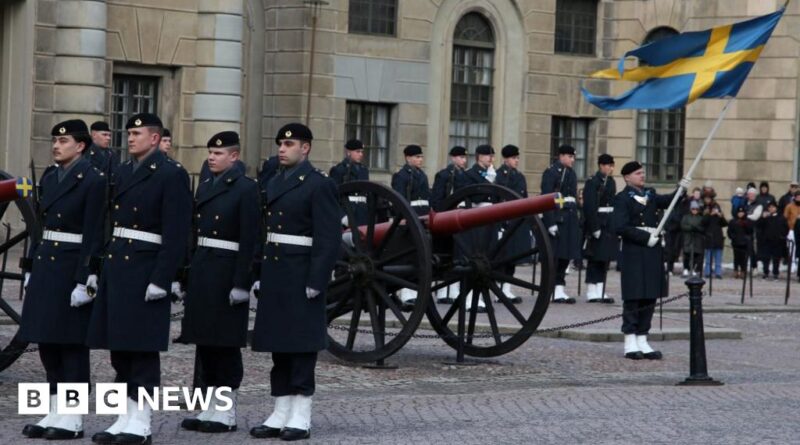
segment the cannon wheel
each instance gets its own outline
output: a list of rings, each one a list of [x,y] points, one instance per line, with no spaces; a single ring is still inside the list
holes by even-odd
[[[329,352],[344,360],[355,362],[376,362],[392,355],[406,344],[424,317],[430,293],[431,267],[431,249],[428,235],[415,212],[399,194],[386,186],[365,181],[352,181],[339,186],[339,199],[347,225],[343,238],[340,256],[327,291],[327,301]],[[417,298],[412,310],[408,313],[403,313],[397,294],[401,288],[412,289],[425,298]],[[391,316],[388,328],[394,334],[390,337],[384,335],[387,329],[387,315]],[[375,232],[384,233],[382,240],[375,241]],[[368,319],[368,325],[361,326],[363,313]],[[359,332],[360,329],[370,329],[372,333]]]
[[[432,288],[432,292],[460,281],[460,292],[452,305],[444,305],[433,302],[428,306],[428,317],[433,327],[444,339],[447,344],[457,350],[462,347],[464,354],[476,357],[495,357],[512,351],[521,345],[535,332],[547,310],[555,279],[555,270],[551,247],[543,224],[538,216],[505,221],[502,237],[498,239],[499,225],[476,228],[453,236],[455,250],[453,261],[437,272],[437,283]],[[504,187],[492,184],[479,184],[466,187],[451,195],[443,204],[444,209],[451,210],[461,206],[471,208],[475,202],[488,201],[495,203],[518,199],[520,195]],[[538,278],[525,279],[506,275],[505,268],[533,255],[540,257],[542,263]],[[524,299],[536,299],[532,304],[528,301],[517,307],[503,293],[499,282],[510,283],[518,289],[522,288],[530,292]],[[521,230],[531,230],[534,242],[530,249],[523,248],[515,253],[508,253],[508,247],[513,236]],[[488,322],[490,338],[473,338],[478,320]],[[483,296],[486,307],[486,314],[478,313],[478,297]],[[467,309],[467,297],[472,298],[471,308]]]
[[[0,310],[5,313],[9,320],[2,322],[7,325],[2,328],[0,338],[4,345],[0,353],[0,371],[7,368],[17,360],[29,344],[18,339],[18,326],[20,322],[20,315],[5,299],[6,295],[2,293],[2,287],[0,287]],[[31,199],[17,199],[14,203],[21,215],[26,227],[24,231],[11,237],[0,244],[0,255],[6,255],[8,251],[24,241],[30,236],[32,242],[41,238],[41,231],[36,217],[36,213]],[[4,280],[18,280],[21,287],[24,277],[23,273],[18,272],[14,273],[6,271],[4,266],[0,273],[0,286]],[[1,203],[0,208],[0,217],[5,215],[10,203]],[[0,170],[0,180],[14,179],[14,176]],[[18,266],[14,264],[14,269]]]

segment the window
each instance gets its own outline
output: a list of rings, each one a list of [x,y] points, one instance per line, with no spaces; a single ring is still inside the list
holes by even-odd
[[[555,53],[562,53],[584,55],[595,55],[597,24],[597,0],[556,0]]]
[[[346,109],[346,118],[345,139],[360,139],[365,146],[365,157],[364,164],[368,165],[371,169],[389,171],[389,129],[390,105],[358,102],[347,102]]]
[[[671,182],[679,180],[683,173],[685,114],[685,108],[670,110],[639,110],[637,117],[637,150],[636,155],[639,162],[643,164],[649,180],[655,182]],[[652,31],[646,38],[644,43],[650,43],[678,33],[677,31],[667,28],[659,28]]]
[[[397,0],[349,0],[349,33],[374,34],[394,36],[396,33],[396,22]]]
[[[587,177],[587,168],[586,161],[589,150],[588,144],[589,140],[589,133],[590,119],[553,116],[552,120],[551,137],[551,156],[558,159],[558,147],[565,144],[574,147],[576,154],[576,159],[573,168],[576,175],[579,179]]]
[[[462,18],[455,28],[453,55],[453,67],[450,116],[450,146],[462,145],[472,152],[477,145],[490,143],[493,94],[494,48],[494,38],[491,26],[483,16],[477,13],[469,13]]]
[[[156,113],[158,92],[158,77],[154,77],[119,75],[114,75],[113,82],[111,119],[112,139],[111,146],[115,148],[127,148],[127,133],[125,129],[126,122],[134,115],[142,112]]]

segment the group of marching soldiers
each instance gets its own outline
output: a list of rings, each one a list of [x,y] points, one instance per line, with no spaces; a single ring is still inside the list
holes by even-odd
[[[246,346],[250,302],[258,298],[251,349],[271,353],[270,387],[274,402],[270,416],[249,432],[253,437],[298,440],[310,437],[311,398],[314,393],[317,352],[328,347],[325,291],[340,252],[342,229],[337,184],[369,179],[363,144],[356,139],[345,143],[346,158],[330,170],[330,178],[308,162],[313,136],[309,128],[296,122],[283,126],[274,138],[279,153],[264,162],[256,181],[245,176],[238,133],[227,131],[212,136],[194,197],[186,169],[170,157],[171,136],[156,115],[145,113],[132,116],[126,125],[129,160],[122,163],[108,147],[111,134],[107,124],[68,120],[52,128],[53,165],[45,170],[36,189],[36,205],[44,230],[40,241],[32,244],[22,264],[26,273],[20,339],[37,344],[51,390],[51,412],[37,423],[24,426],[25,437],[61,440],[83,437],[83,416],[56,412],[57,383],[90,383],[90,349],[109,349],[116,382],[127,384],[127,411],[104,430],[91,436],[95,443],[133,444],[152,443],[150,405],[136,403],[141,390],[152,396],[161,381],[160,352],[168,350],[171,299],[184,297],[185,312],[178,341],[196,345],[196,368],[204,388],[230,387],[233,406],[220,410],[216,395],[202,412],[181,422],[182,429],[211,433],[236,431],[236,391],[243,377],[241,348]],[[627,187],[617,195],[613,178],[614,158],[604,154],[598,158],[598,170],[584,188],[585,241],[581,238],[576,200],[575,149],[564,144],[555,162],[542,175],[541,193],[561,193],[562,206],[542,216],[558,262],[554,302],[575,303],[563,290],[566,266],[583,252],[588,261],[588,301],[612,301],[604,293],[608,262],[619,257],[622,267],[623,331],[625,335],[625,356],[634,359],[662,357],[646,343],[655,299],[664,295],[661,237],[654,231],[659,212],[672,198],[644,187],[644,169],[634,161],[622,168]],[[512,144],[502,148],[503,165],[494,168],[495,149],[485,144],[475,148],[473,165],[468,168],[468,151],[459,145],[449,150],[450,165],[436,173],[432,189],[422,168],[424,157],[422,147],[412,144],[404,148],[405,165],[392,176],[391,185],[420,216],[443,209],[446,200],[461,188],[474,184],[498,184],[527,198],[526,177],[519,171],[520,149]],[[457,284],[439,290],[434,298],[446,305],[458,293]],[[417,295],[412,289],[401,289],[397,295],[406,310],[414,306]],[[513,245],[530,247],[534,242],[529,231],[520,231]],[[511,302],[522,302],[507,282],[500,289]],[[479,298],[477,311],[485,310],[485,303]]]
[[[37,343],[50,388],[50,413],[22,430],[25,437],[59,440],[83,438],[83,416],[57,412],[58,383],[90,383],[90,349],[109,350],[116,383],[127,385],[127,410],[106,429],[93,435],[92,442],[104,444],[151,444],[151,405],[138,403],[140,391],[153,398],[161,382],[160,353],[168,348],[173,297],[184,296],[185,312],[178,341],[196,345],[196,366],[206,395],[213,394],[206,409],[181,423],[183,429],[209,433],[236,431],[236,394],[243,377],[242,348],[246,346],[251,298],[259,298],[251,344],[255,352],[271,352],[270,388],[274,401],[272,413],[249,433],[254,437],[290,441],[310,438],[311,398],[315,391],[315,370],[318,351],[327,348],[325,291],[341,247],[340,211],[335,183],[307,160],[314,139],[310,128],[298,123],[286,124],[275,137],[279,153],[265,162],[257,181],[245,176],[237,132],[221,132],[208,139],[208,154],[194,198],[187,171],[170,157],[162,122],[156,115],[145,113],[132,116],[126,125],[129,160],[121,163],[108,146],[110,132],[106,123],[93,124],[91,129],[81,120],[68,120],[52,127],[53,165],[45,170],[36,189],[36,204],[43,228],[41,240],[33,243],[23,261],[25,296],[19,335],[22,340]],[[230,388],[232,405],[219,397],[219,388]]]

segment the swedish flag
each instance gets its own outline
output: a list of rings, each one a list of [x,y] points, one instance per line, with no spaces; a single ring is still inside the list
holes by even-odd
[[[582,87],[582,93],[590,103],[605,110],[634,109],[669,109],[682,107],[699,98],[735,97],[744,82],[784,12],[785,6],[777,12],[738,23],[695,32],[686,32],[642,46],[625,54],[616,68],[599,71],[590,76],[596,78],[640,82],[638,86],[617,97],[595,96]],[[631,69],[624,69],[625,59],[630,56],[637,57],[642,65]]]

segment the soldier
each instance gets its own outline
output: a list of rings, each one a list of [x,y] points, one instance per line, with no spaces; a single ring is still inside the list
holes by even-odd
[[[236,153],[240,153],[240,142],[238,133],[231,131],[225,131],[215,135],[209,142],[213,142],[215,145],[217,140],[224,143],[231,143],[236,142],[231,146],[237,148]],[[202,183],[216,176],[216,175],[209,167],[209,161],[207,158],[202,164],[199,176],[199,182]],[[237,159],[234,160],[232,167],[242,175],[246,175],[246,165],[237,154]]]
[[[330,176],[337,185],[352,181],[361,180],[365,181],[369,180],[369,172],[367,167],[362,164],[364,153],[363,143],[360,140],[354,139],[346,142],[345,147],[346,152],[345,157],[342,161],[330,169]],[[348,195],[349,202],[353,209],[354,216],[357,225],[363,225],[367,224],[368,215],[367,212],[367,200],[366,196],[360,196]],[[346,223],[346,219],[342,218],[343,223]]]
[[[82,154],[88,158],[93,166],[104,173],[108,178],[113,172],[120,164],[120,157],[118,152],[114,149],[110,148],[111,136],[111,131],[108,124],[102,121],[97,121],[90,126],[92,144]]]
[[[97,286],[96,262],[102,248],[106,185],[104,173],[96,169],[82,153],[91,142],[87,125],[81,120],[70,120],[57,124],[51,131],[55,165],[47,168],[41,179],[39,210],[43,225],[43,236],[40,242],[31,246],[25,269],[30,269],[25,275],[26,294],[23,305],[19,333],[20,340],[38,344],[40,357],[50,385],[50,413],[38,422],[24,426],[23,435],[29,438],[45,438],[49,440],[75,439],[83,437],[82,415],[56,414],[56,390],[59,383],[90,383],[90,357],[85,342],[94,291],[86,288]]]
[[[159,149],[164,153],[171,156],[172,142],[171,131],[167,128],[162,129],[162,135],[161,139],[159,143]]]
[[[624,335],[624,350],[626,358],[637,360],[645,358],[655,360],[663,358],[661,352],[653,350],[647,342],[647,338],[657,298],[663,298],[666,293],[665,273],[663,267],[663,249],[661,237],[656,235],[656,227],[659,223],[659,209],[664,209],[668,207],[674,195],[658,195],[653,188],[645,188],[645,173],[642,165],[634,160],[626,164],[621,170],[627,186],[614,199],[613,225],[617,235],[622,238],[622,261],[621,282],[623,306],[623,316],[622,331]],[[683,178],[680,183],[686,190],[692,184]]]
[[[567,268],[571,260],[579,260],[581,256],[579,221],[577,210],[576,196],[577,190],[577,178],[572,168],[575,161],[575,149],[568,145],[561,145],[558,150],[558,159],[543,173],[541,181],[541,190],[543,195],[556,192],[561,193],[564,203],[563,207],[543,214],[542,219],[551,237],[554,250],[554,256],[557,261],[556,282],[554,303],[562,303],[573,304],[577,301],[565,293],[565,277]]]
[[[230,387],[234,391],[232,408],[226,411],[216,411],[215,406],[216,400],[212,398],[210,407],[195,417],[184,420],[181,425],[185,429],[210,433],[236,431],[236,392],[240,385],[243,375],[241,348],[246,346],[249,310],[249,291],[252,284],[251,267],[259,232],[258,184],[247,177],[236,167],[240,151],[238,133],[228,131],[214,135],[207,143],[209,154],[207,163],[213,176],[200,183],[196,194],[195,205],[196,248],[190,266],[189,282],[181,334],[183,342],[196,344],[196,356],[199,362],[200,380],[209,391],[216,387]]]
[[[598,158],[598,170],[596,174],[585,182],[584,193],[583,214],[585,219],[584,234],[586,240],[584,254],[587,260],[587,268],[585,281],[587,285],[587,291],[586,298],[589,303],[614,303],[613,299],[608,297],[605,292],[605,287],[608,264],[611,260],[616,259],[619,242],[617,236],[611,228],[612,214],[614,210],[613,201],[616,194],[616,186],[613,178],[614,160],[612,156],[607,154],[601,154]]]
[[[500,151],[505,163],[497,170],[496,184],[503,186],[517,193],[523,198],[528,198],[526,178],[518,169],[520,158],[519,148],[514,145],[507,145]],[[505,249],[507,255],[512,256],[523,253],[525,251],[530,249],[532,245],[532,238],[530,230],[527,226],[521,226],[515,232],[512,239],[507,242]],[[514,304],[521,304],[522,298],[513,294],[510,283],[502,283],[501,289],[505,296]],[[512,264],[507,266],[506,274],[513,277],[515,272],[515,266]],[[529,261],[529,258],[524,258],[518,261],[523,262]]]
[[[276,398],[273,412],[262,425],[252,428],[250,434],[257,438],[279,437],[287,441],[310,438],[311,401],[315,390],[314,372],[318,352],[327,348],[326,288],[340,251],[341,231],[339,220],[340,208],[338,202],[335,183],[308,161],[313,136],[309,128],[299,123],[292,123],[281,128],[275,140],[279,147],[280,172],[270,179],[267,188],[267,233],[260,278],[265,288],[260,296],[253,334],[252,349],[257,352],[272,352],[273,367],[270,374],[271,395]]]
[[[421,146],[416,145],[409,145],[404,148],[406,164],[397,172],[393,174],[391,184],[392,188],[404,197],[418,215],[428,215],[430,208],[430,190],[427,176],[421,169],[424,159]],[[401,303],[401,309],[405,311],[411,311],[416,303],[417,293],[413,290],[404,288],[399,290],[398,297]]]
[[[132,158],[117,169],[117,184],[111,204],[112,238],[108,246],[98,293],[91,316],[87,343],[92,349],[110,349],[111,363],[117,374],[117,381],[128,385],[127,414],[119,416],[109,428],[92,436],[94,442],[122,444],[151,442],[151,410],[146,402],[140,411],[136,401],[140,390],[149,392],[153,396],[155,388],[160,385],[160,351],[167,351],[169,338],[171,301],[167,296],[185,255],[191,221],[192,200],[188,175],[184,168],[158,149],[162,122],[153,114],[135,114],[127,123],[129,153]]]

